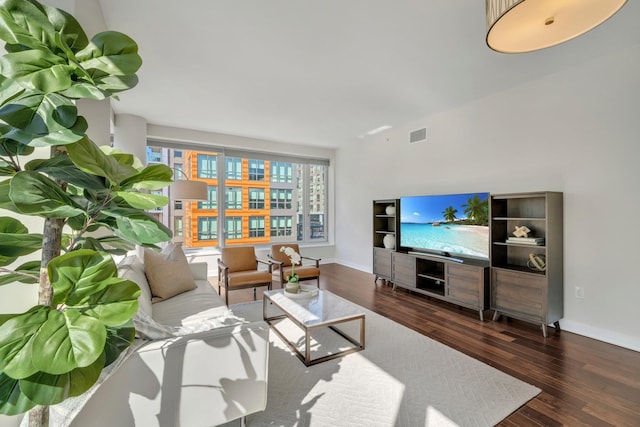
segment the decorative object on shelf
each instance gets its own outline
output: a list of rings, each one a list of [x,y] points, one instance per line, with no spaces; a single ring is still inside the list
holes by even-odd
[[[513,0],[486,0],[486,18],[488,31],[486,38],[487,46],[496,51],[506,53],[521,53],[534,51],[560,44],[583,34],[603,23],[624,6],[627,0],[541,0],[535,1]]]
[[[537,254],[531,253],[527,262],[527,267],[532,270],[542,272],[546,271],[546,259],[545,255],[541,254]]]
[[[512,234],[516,237],[523,238],[527,238],[529,233],[532,231],[526,226],[515,226],[515,230]]]
[[[507,237],[506,242],[507,243],[514,243],[527,245],[542,246],[544,245],[545,239],[541,237],[537,238],[531,237]]]
[[[385,209],[386,214],[389,215],[395,215],[396,211],[396,209],[394,205],[388,205]]]
[[[287,283],[299,283],[299,276],[295,272],[295,265],[299,265],[301,262],[301,256],[292,248],[287,246],[280,248],[280,252],[284,253],[288,256],[291,261],[291,273],[286,277]]]
[[[392,234],[387,234],[383,239],[383,243],[385,248],[390,249],[395,249],[395,236]]]

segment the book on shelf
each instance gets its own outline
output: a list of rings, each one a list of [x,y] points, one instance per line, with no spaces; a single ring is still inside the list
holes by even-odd
[[[543,238],[521,237],[508,237],[506,240],[507,243],[530,244],[528,245],[543,245],[545,239]]]

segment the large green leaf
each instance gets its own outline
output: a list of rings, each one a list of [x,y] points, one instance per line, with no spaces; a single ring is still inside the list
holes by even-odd
[[[0,158],[0,176],[11,176],[15,174],[16,170],[14,166],[8,162],[3,159]]]
[[[30,171],[24,171],[16,174],[11,180],[9,196],[17,208],[22,212],[28,214],[51,218],[64,218],[79,215],[84,212],[80,206],[76,203],[54,182],[50,179],[36,172]]]
[[[54,44],[54,27],[48,20],[43,12],[33,3],[29,1],[19,0],[0,0],[0,38],[8,43],[22,45],[26,46],[33,49],[46,49]]]
[[[107,326],[115,327],[123,324],[132,319],[138,309],[138,303],[137,299],[140,294],[140,288],[132,281],[116,277],[103,281],[108,285],[100,291],[91,295],[86,303],[91,307],[83,312],[85,315],[96,317]]]
[[[13,378],[18,379],[25,378],[38,372],[38,369],[33,366],[33,355],[36,354],[33,350],[33,340],[42,325],[46,322],[51,307],[37,306],[24,313],[13,316],[0,325],[0,371],[4,371],[8,375]]]
[[[69,156],[77,167],[86,172],[95,175],[107,178],[112,184],[117,185],[127,178],[136,174],[137,170],[130,166],[120,164],[114,157],[103,153],[92,141],[86,137],[74,144],[67,146]]]
[[[107,280],[117,275],[117,267],[109,254],[97,252],[90,250],[78,250],[57,257],[49,262],[48,267],[49,278],[54,291],[53,304],[60,304],[64,303],[71,306],[76,305],[86,304],[90,296],[108,286]]]
[[[155,164],[146,167],[136,174],[122,181],[121,186],[122,189],[134,188],[138,189],[155,190],[163,188],[171,184],[173,172],[167,165]]]
[[[14,99],[0,108],[0,119],[12,126],[24,131],[36,134],[40,134],[57,131],[62,128],[67,129],[72,128],[78,119],[77,108],[72,101],[64,97],[54,93],[49,94],[30,92]]]
[[[26,156],[32,154],[35,149],[32,147],[7,138],[6,139],[5,134],[14,131],[13,126],[0,124],[0,156]]]
[[[78,116],[76,123],[69,128],[59,126],[55,129],[49,129],[44,133],[35,133],[30,131],[17,128],[13,128],[3,136],[3,138],[15,140],[22,144],[34,147],[45,147],[53,145],[66,145],[74,143],[85,137],[85,134],[88,127],[86,120],[82,116]]]
[[[68,156],[62,155],[47,159],[39,159],[33,160],[25,165],[25,170],[30,170],[44,173],[51,177],[58,179],[84,189],[88,189],[98,191],[107,190],[105,183],[103,178],[81,171],[71,160]]]
[[[105,356],[106,354],[105,366],[107,366],[114,362],[122,352],[126,350],[131,344],[135,337],[135,328],[132,321],[128,321],[128,322],[118,327],[107,327],[107,340],[105,346]]]
[[[0,371],[0,413],[7,415],[16,415],[26,412],[36,406],[37,404],[26,397],[21,391],[19,384],[19,380],[14,379],[6,375],[4,372]]]
[[[130,75],[114,76],[107,76],[100,78],[96,78],[95,82],[98,88],[110,94],[118,93],[119,92],[130,89],[136,86],[138,82],[138,77],[134,74]]]
[[[47,93],[61,91],[70,87],[72,82],[71,75],[73,71],[73,67],[69,66],[65,60],[47,50],[28,50],[24,51],[11,53],[6,54],[0,58],[0,73],[5,76],[13,79],[24,87]]]
[[[25,91],[25,88],[18,84],[15,80],[6,78],[0,74],[0,106],[20,95]]]
[[[167,205],[168,199],[166,196],[142,193],[135,192],[131,191],[120,191],[115,193],[116,195],[121,197],[131,206],[135,208],[147,210],[153,209]]]
[[[93,317],[84,315],[78,310],[68,309],[63,312],[55,310],[50,310],[46,321],[41,325],[34,337],[32,347],[32,365],[39,371],[52,374],[63,374],[79,367],[85,367],[95,362],[102,353],[106,338],[106,330],[104,324],[99,320]],[[4,369],[7,374],[13,376],[9,369]]]
[[[87,46],[89,41],[83,29],[73,16],[62,10],[42,4],[41,7],[46,14],[49,21],[52,24],[55,31],[61,38],[62,43],[73,52],[80,50]]]
[[[111,31],[106,31],[97,34],[93,37],[87,47],[76,53],[76,57],[84,69],[87,70],[92,77],[101,77],[105,75],[128,75],[135,74],[142,64],[142,60],[138,54],[138,47],[134,40],[122,33]]]
[[[20,380],[19,385],[23,394],[36,403],[42,405],[52,405],[57,404],[70,397],[77,396],[89,389],[98,379],[102,370],[105,365],[105,355],[104,351],[96,361],[87,367],[77,368],[67,373],[55,375],[39,372],[27,378]]]
[[[28,230],[19,220],[9,217],[0,217],[0,266],[6,266],[16,261],[18,257],[32,253],[40,249],[42,245],[42,234],[28,234]]]
[[[109,208],[102,211],[105,215],[111,216],[116,219],[116,227],[114,231],[117,235],[134,243],[142,245],[147,244],[153,244],[170,240],[172,236],[171,230],[154,218],[147,214],[134,209],[124,208]]]
[[[9,179],[0,181],[0,208],[12,211],[12,212],[21,213],[13,203],[9,196],[9,194],[11,181],[12,180]]]

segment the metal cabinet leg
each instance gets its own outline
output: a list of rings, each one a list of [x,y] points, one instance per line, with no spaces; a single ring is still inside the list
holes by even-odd
[[[544,339],[545,337],[546,339],[548,335],[547,332],[547,325],[544,323],[541,324],[541,326]]]
[[[499,311],[495,309],[493,317],[493,321],[497,321],[499,319],[500,315]]]

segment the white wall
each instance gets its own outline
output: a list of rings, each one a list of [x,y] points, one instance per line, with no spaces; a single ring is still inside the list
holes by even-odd
[[[404,195],[486,191],[494,193],[545,190],[564,192],[564,267],[565,310],[561,325],[565,329],[640,351],[640,330],[638,250],[640,231],[634,221],[640,211],[640,143],[640,45],[630,49],[613,53],[549,76],[386,133],[339,150],[336,157],[338,187],[336,193],[336,260],[371,272],[372,267],[371,202],[377,198],[394,198]],[[408,132],[427,126],[427,142],[408,144]],[[585,299],[575,299],[575,286],[585,287]]]

